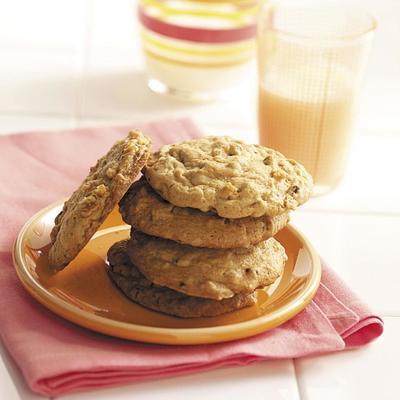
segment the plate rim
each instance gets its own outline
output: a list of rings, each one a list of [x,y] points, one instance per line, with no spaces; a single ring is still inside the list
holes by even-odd
[[[13,246],[12,255],[14,267],[18,277],[24,287],[33,298],[48,309],[65,319],[85,328],[115,337],[151,343],[187,345],[213,343],[235,340],[251,336],[267,331],[280,325],[295,316],[309,304],[318,290],[322,272],[320,258],[309,240],[295,226],[290,223],[286,226],[303,244],[310,254],[313,271],[311,278],[302,292],[288,303],[283,308],[276,310],[271,314],[262,315],[256,318],[232,324],[210,327],[188,328],[168,328],[148,326],[110,319],[81,309],[54,295],[38,283],[28,271],[23,260],[23,243],[26,233],[33,222],[51,210],[62,205],[65,200],[59,200],[48,205],[37,212],[21,227]],[[119,334],[115,333],[115,329],[119,329]]]

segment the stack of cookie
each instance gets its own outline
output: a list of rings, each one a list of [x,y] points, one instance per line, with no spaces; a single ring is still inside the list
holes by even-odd
[[[132,300],[150,309],[181,317],[203,317],[214,316],[252,305],[256,302],[256,290],[271,285],[282,273],[287,258],[284,248],[272,237],[287,224],[290,212],[309,198],[312,188],[312,179],[302,166],[273,150],[257,145],[250,145],[225,137],[206,137],[199,139],[165,146],[159,151],[151,155],[144,169],[144,177],[132,185],[120,202],[120,211],[125,222],[132,226],[130,240],[116,243],[108,252],[109,274],[116,285]]]

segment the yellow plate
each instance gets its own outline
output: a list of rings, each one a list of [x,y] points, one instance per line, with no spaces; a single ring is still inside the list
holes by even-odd
[[[192,319],[180,319],[148,310],[130,301],[113,286],[106,273],[105,260],[107,250],[113,243],[129,237],[129,227],[123,223],[118,213],[115,209],[88,244],[71,264],[62,271],[54,274],[49,271],[47,261],[47,252],[50,240],[49,235],[53,225],[54,218],[62,208],[62,202],[57,202],[40,211],[29,220],[21,230],[15,243],[13,255],[16,272],[27,291],[43,305],[62,317],[84,327],[112,336],[146,342],[165,344],[196,344],[213,343],[243,338],[257,334],[280,325],[298,313],[310,302],[318,287],[321,273],[320,260],[309,242],[300,232],[289,225],[275,236],[285,248],[288,256],[283,275],[277,282],[266,290],[259,290],[256,305],[217,317]]]

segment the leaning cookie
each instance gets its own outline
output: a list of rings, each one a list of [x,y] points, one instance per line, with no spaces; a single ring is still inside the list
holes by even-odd
[[[147,161],[150,150],[151,142],[147,137],[136,131],[131,131],[127,137],[116,142],[104,157],[99,159],[95,166],[91,168],[88,175],[79,187],[65,203],[62,212],[55,218],[55,225],[51,233],[52,245],[49,252],[49,262],[51,267],[56,270],[60,270],[73,260],[80,251],[87,243],[128,189]]]
[[[154,283],[189,295],[219,300],[230,298],[238,294],[249,294],[260,288],[272,284],[282,273],[287,257],[283,246],[273,238],[251,247],[232,249],[211,249],[194,247],[155,237],[136,231],[131,231],[131,239],[126,247],[131,261],[147,279]]]
[[[152,154],[144,170],[145,175],[150,185],[165,199],[176,206],[196,208],[204,212],[212,211],[225,218],[260,217],[264,215],[274,216],[289,212],[308,200],[312,191],[312,178],[302,165],[295,161],[288,159],[275,150],[258,145],[252,145],[227,137],[204,137],[199,139],[164,146],[157,152]]]
[[[220,301],[188,296],[182,293],[166,288],[155,285],[145,278],[131,262],[126,251],[127,241],[122,241],[113,245],[108,251],[109,275],[116,286],[131,300],[145,307],[155,311],[183,318],[212,317],[253,305],[256,303],[256,294],[254,293],[247,295],[237,295],[231,298]]]
[[[172,240],[181,243],[197,247],[220,248],[231,248],[246,247],[256,244],[273,236],[288,223],[289,217],[287,213],[274,217],[263,216],[257,218],[249,217],[237,219],[227,219],[210,212],[204,213],[196,209],[176,207],[159,196],[149,185],[146,180],[143,178],[133,184],[120,202],[120,212],[125,222],[146,234]]]

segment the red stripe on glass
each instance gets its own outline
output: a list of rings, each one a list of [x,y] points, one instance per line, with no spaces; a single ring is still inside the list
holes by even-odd
[[[177,39],[195,42],[208,43],[226,43],[240,41],[255,37],[256,31],[256,25],[254,24],[239,28],[225,29],[209,29],[185,27],[164,22],[150,16],[144,12],[143,7],[139,6],[138,9],[138,17],[143,26],[149,30],[164,36]]]

